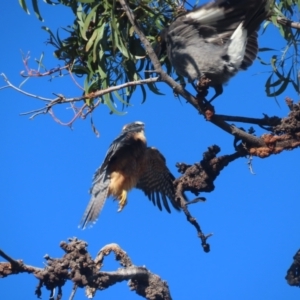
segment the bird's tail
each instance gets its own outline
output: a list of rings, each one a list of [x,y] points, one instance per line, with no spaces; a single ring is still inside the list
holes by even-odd
[[[268,18],[271,14],[272,10],[271,11],[271,6],[273,2],[272,0],[253,0],[249,2],[249,4],[248,9],[243,23],[243,27],[248,30],[248,36],[252,35],[251,34],[259,29],[261,23]]]
[[[244,6],[245,14],[244,19],[235,30],[230,38],[230,42],[228,48],[228,55],[230,56],[230,60],[231,64],[237,68],[244,69],[251,65],[257,54],[258,49],[257,40],[257,35],[256,31],[258,30],[261,23],[267,18],[270,13],[271,0],[245,0],[240,2],[237,6],[242,4],[247,5],[247,11]]]
[[[90,190],[91,195],[92,195],[89,203],[82,218],[79,227],[83,228],[84,229],[91,223],[95,223],[102,209],[106,199],[108,195],[109,186],[109,182],[110,180],[107,174],[106,170],[105,170],[101,172],[98,170],[95,174],[93,184]]]

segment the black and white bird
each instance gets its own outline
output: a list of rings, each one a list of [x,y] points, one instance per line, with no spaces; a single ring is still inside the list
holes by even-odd
[[[257,33],[261,24],[270,14],[270,5],[274,0],[215,0],[214,2],[210,2],[183,14],[177,17],[175,21],[167,28],[161,32],[161,45],[166,47],[168,58],[178,74],[188,78],[191,82],[205,78],[209,81],[208,86],[215,88],[215,94],[211,100],[223,93],[223,85],[240,70],[245,70],[251,66],[257,55],[258,50]]]

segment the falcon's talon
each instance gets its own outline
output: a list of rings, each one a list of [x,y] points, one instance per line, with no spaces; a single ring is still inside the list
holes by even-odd
[[[119,201],[119,207],[118,212],[121,212],[127,204],[127,191],[125,190],[123,190],[120,196]]]
[[[187,205],[185,206],[192,204],[194,204],[200,202],[205,202],[206,200],[206,198],[204,197],[198,197],[188,202],[187,201],[185,205]]]

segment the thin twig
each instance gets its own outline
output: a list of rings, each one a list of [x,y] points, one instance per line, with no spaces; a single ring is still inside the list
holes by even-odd
[[[83,115],[82,114],[83,110],[88,107],[85,103],[78,111],[74,116],[69,122],[65,123],[59,120],[54,114],[53,110],[51,109],[50,108],[48,112],[56,122],[63,126],[66,126],[71,127],[72,125],[76,120],[78,118]]]
[[[13,265],[19,265],[18,261],[15,260],[9,256],[0,249],[0,256],[1,256]]]
[[[13,85],[8,79],[4,73],[1,73],[0,76],[4,77],[3,78],[6,82],[10,88],[12,88],[17,91],[27,96],[32,97],[36,99],[48,102],[54,101],[51,99],[42,97],[26,92],[19,88]]]
[[[243,123],[254,124],[261,126],[275,126],[281,123],[281,118],[275,116],[273,117],[269,117],[265,116],[264,118],[255,118],[247,117],[235,116],[231,116],[225,115],[215,114],[215,117],[223,119],[224,121],[237,122]]]
[[[77,284],[74,284],[72,290],[71,294],[69,298],[69,300],[73,300],[76,293],[78,287]]]
[[[84,90],[84,88],[78,84],[78,83],[75,79],[72,72],[70,66],[68,69],[69,74],[71,78],[74,83],[79,89]]]
[[[54,99],[46,98],[42,97],[32,94],[26,92],[18,88],[9,82],[5,74],[1,72],[0,77],[1,75],[8,84],[5,88],[9,87],[14,89],[21,93],[22,93],[30,97],[37,98],[35,99],[46,101],[52,103],[47,106],[51,107],[57,104],[65,103],[76,102],[87,99],[96,98],[120,89],[131,86],[142,85],[149,83],[157,82],[159,79],[159,77],[154,77],[146,79],[143,79],[135,81],[127,82],[123,84],[117,86],[113,86],[106,89],[100,90],[87,94],[77,97],[70,98],[66,98],[62,95]]]

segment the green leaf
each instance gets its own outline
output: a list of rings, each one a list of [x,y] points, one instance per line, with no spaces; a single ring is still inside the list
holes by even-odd
[[[100,136],[99,132],[94,125],[93,120],[91,115],[91,126],[93,131],[98,138]]]
[[[110,95],[108,94],[106,94],[103,96],[104,102],[108,107],[111,111],[113,113],[119,115],[124,115],[128,113],[126,112],[121,112],[116,109],[110,98]]]
[[[43,26],[41,28],[49,33],[52,38],[53,38],[57,45],[58,45],[58,42],[55,36],[50,29],[50,28]]]
[[[270,65],[270,63],[268,63],[263,60],[258,56],[257,57],[257,58],[261,64],[266,65]]]
[[[38,19],[43,22],[44,21],[39,11],[38,4],[37,5],[37,0],[32,0],[32,3],[35,14]]]
[[[126,106],[133,106],[131,105],[121,97],[118,91],[115,91],[113,92],[114,94],[120,102]]]
[[[279,95],[283,93],[286,89],[290,81],[290,76],[293,66],[290,69],[290,70],[286,78],[284,78],[283,82],[280,88],[272,93],[271,93],[267,96],[271,97],[274,97]]]
[[[142,105],[146,100],[146,90],[144,86],[145,85],[140,85],[142,92],[143,98],[142,99],[142,103],[141,101]]]
[[[75,65],[72,69],[72,73],[73,72],[77,75],[87,75],[88,73],[88,69],[85,67],[78,65],[76,67]]]
[[[30,15],[30,13],[27,7],[25,0],[19,0],[19,3],[20,5],[27,14]]]
[[[275,87],[281,84],[284,80],[281,78],[280,78],[274,82],[269,84],[269,87]]]
[[[88,52],[90,48],[91,48],[93,44],[95,39],[96,39],[98,33],[97,30],[94,30],[93,34],[92,35],[88,41],[87,45],[86,43],[86,49],[85,47],[86,52]],[[94,59],[93,60],[94,62]]]
[[[101,61],[98,68],[98,72],[100,76],[100,78],[101,78],[103,79],[107,77],[107,76],[104,69],[105,69],[105,67],[103,63]]]
[[[129,51],[128,50],[125,46],[122,40],[121,35],[117,21],[114,13],[112,9],[111,14],[111,23],[110,21],[112,36],[113,47],[114,49],[118,48],[123,55],[124,56],[129,59],[130,57]]]
[[[293,81],[292,80],[292,84],[296,92],[299,93],[299,85],[297,84]]]
[[[268,78],[265,85],[267,97],[268,96],[269,98],[271,93],[270,89],[271,81],[274,74],[273,72]]]
[[[91,11],[88,15],[85,20],[84,25],[81,32],[82,33],[82,37],[83,39],[88,40],[88,37],[87,39],[86,34],[90,25],[91,21],[94,17],[96,15],[96,11],[100,4],[100,3],[96,5]]]
[[[153,83],[148,83],[147,85],[152,92],[158,95],[166,95],[163,93],[159,92],[159,91],[155,84]]]
[[[100,22],[100,28],[99,28],[95,31],[97,31],[97,37],[94,43],[93,52],[93,62],[96,62],[98,54],[97,51],[99,42],[103,37],[106,24],[105,23],[101,24]],[[103,52],[102,56],[104,54],[104,50]]]
[[[95,0],[76,0],[77,2],[86,3],[93,3],[97,1]]]
[[[276,49],[264,47],[263,48],[259,48],[259,52],[272,51],[278,51]]]
[[[271,22],[272,21],[265,21],[263,24],[263,33],[264,33],[268,26]]]
[[[50,0],[42,0],[48,4],[53,5],[57,5],[61,3],[57,2],[54,2]]]
[[[142,71],[144,69],[145,61],[147,60],[144,59],[140,59],[142,60],[138,60],[140,61],[140,65],[137,69],[137,71],[138,73]]]
[[[35,60],[37,59],[34,60],[38,63],[38,70],[39,72],[41,68],[44,68],[42,69],[47,70],[43,63],[42,62],[44,58],[44,54],[43,51],[39,60]]]

